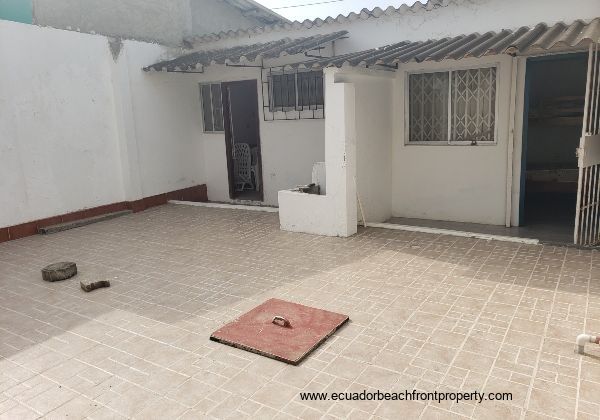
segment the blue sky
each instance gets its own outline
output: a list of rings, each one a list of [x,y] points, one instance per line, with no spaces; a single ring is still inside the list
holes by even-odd
[[[255,0],[260,3],[289,19],[302,21],[306,19],[323,18],[330,16],[345,15],[351,12],[357,12],[365,8],[371,9],[375,7],[380,7],[383,9],[391,5],[397,7],[403,4],[413,4],[416,0]]]

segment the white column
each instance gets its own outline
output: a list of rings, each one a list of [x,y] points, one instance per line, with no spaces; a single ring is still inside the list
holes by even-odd
[[[336,79],[339,69],[326,69],[324,73],[325,85],[325,145],[326,195],[314,195],[285,190],[278,193],[280,223],[283,230],[344,237],[351,236],[357,232],[357,208],[355,176],[356,172],[355,92],[353,83],[344,83]]]
[[[353,83],[340,83],[336,82],[337,69],[325,69],[325,155],[327,191],[327,195],[331,197],[331,203],[337,225],[336,229],[341,236],[350,236],[357,232],[357,209],[355,180],[356,172],[356,141],[355,118],[355,89]]]

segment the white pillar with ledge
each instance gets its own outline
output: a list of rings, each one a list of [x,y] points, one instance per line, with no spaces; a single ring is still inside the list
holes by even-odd
[[[355,115],[355,91],[353,83],[343,82],[339,76],[341,71],[335,68],[328,68],[324,70],[325,114],[325,147],[326,195],[317,195],[288,190],[278,191],[280,225],[282,230],[332,236],[349,237],[357,232],[357,210],[355,177],[356,173],[356,138]]]

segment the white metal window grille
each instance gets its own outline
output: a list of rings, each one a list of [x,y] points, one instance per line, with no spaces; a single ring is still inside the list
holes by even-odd
[[[481,142],[493,143],[495,139],[496,99],[496,67],[491,67],[439,72],[409,74],[408,82],[409,138],[410,143],[455,143],[475,144]]]
[[[200,84],[200,92],[202,108],[204,132],[223,132],[223,115],[221,91],[221,83],[214,83],[212,84]]]
[[[323,73],[319,71],[312,71],[308,72],[303,72],[297,73],[296,80],[297,78],[297,83],[298,101],[297,106],[302,109],[308,108],[309,109],[315,109],[324,105],[323,88]]]
[[[292,70],[279,67],[264,69],[262,74],[263,94],[264,116],[265,120],[306,119],[317,119],[324,118],[324,98],[323,71]]]
[[[411,142],[434,142],[447,141],[448,131],[448,98],[449,76],[448,72],[439,72],[435,73],[429,73],[411,74],[409,77],[410,82],[409,87],[410,139]]]
[[[452,71],[452,130],[451,141],[484,142],[494,142],[496,89],[496,67]]]
[[[296,74],[275,74],[271,76],[271,108],[274,109],[281,108],[279,109],[295,108],[297,100],[296,89]]]

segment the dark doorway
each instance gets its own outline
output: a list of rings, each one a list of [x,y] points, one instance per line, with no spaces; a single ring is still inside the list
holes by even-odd
[[[233,199],[255,201],[263,201],[263,193],[261,153],[259,130],[258,99],[257,80],[246,80],[222,83],[223,110],[230,197]]]
[[[539,230],[552,235],[557,241],[572,242],[575,219],[578,175],[578,166],[576,153],[581,136],[587,72],[587,54],[570,54],[528,60],[526,72],[525,107],[522,175],[521,190],[520,224],[533,232]]]

